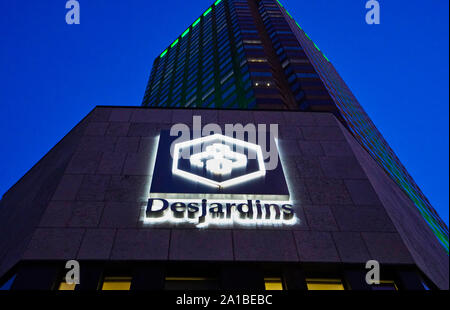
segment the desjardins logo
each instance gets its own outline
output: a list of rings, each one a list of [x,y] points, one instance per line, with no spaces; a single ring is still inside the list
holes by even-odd
[[[264,131],[256,135],[250,132],[226,134],[215,133],[190,139],[193,135],[181,132],[181,135],[173,135],[173,131],[161,131],[158,145],[147,207],[144,220],[145,224],[174,223],[183,223],[203,227],[213,224],[218,225],[290,225],[296,223],[295,208],[291,202],[287,183],[279,157],[278,149],[276,145],[277,133],[273,135]],[[266,145],[271,145],[270,159],[267,155]],[[258,143],[250,138],[258,136]],[[274,146],[276,150],[276,160],[274,160]],[[269,163],[279,163],[274,165]]]

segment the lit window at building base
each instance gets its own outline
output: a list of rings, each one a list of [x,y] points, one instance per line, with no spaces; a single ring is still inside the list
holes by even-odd
[[[344,286],[341,280],[337,279],[306,279],[308,290],[345,290]]]
[[[130,290],[132,277],[106,277],[103,282],[102,286],[102,290]]]
[[[282,280],[281,278],[266,278],[264,279],[265,285],[265,289],[269,291],[270,290],[284,290]]]

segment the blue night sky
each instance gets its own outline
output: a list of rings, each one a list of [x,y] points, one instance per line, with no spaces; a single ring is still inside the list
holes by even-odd
[[[2,143],[0,154],[0,195],[4,193],[89,112],[97,105],[140,105],[154,59],[211,4],[213,0],[180,1],[116,0],[80,0],[81,12],[81,25],[69,25],[65,24],[65,0],[0,1],[0,136]],[[449,217],[449,2],[440,0],[421,1],[417,0],[381,0],[381,25],[368,26],[365,22],[365,0],[282,0],[283,4],[335,66],[394,150],[447,224]]]

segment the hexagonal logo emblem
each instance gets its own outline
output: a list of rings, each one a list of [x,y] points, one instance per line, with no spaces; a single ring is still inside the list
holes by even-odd
[[[282,167],[280,163],[275,170],[267,170],[265,165],[264,152],[260,145],[244,140],[219,134],[178,142],[180,137],[170,135],[168,131],[161,131],[152,176],[150,191],[150,198],[182,199],[201,199],[205,198],[228,199],[260,199],[283,200],[289,199],[289,192]]]
[[[222,189],[238,185],[265,176],[266,172],[262,151],[260,146],[255,144],[218,134],[213,135],[175,144],[173,154],[172,174],[177,175],[192,181],[198,182],[205,185],[214,187],[218,189]],[[202,147],[203,150],[189,156],[189,165],[180,168],[183,155],[185,149],[190,151],[197,146]],[[249,168],[251,159],[255,159],[256,168]],[[235,148],[241,151],[235,150]]]

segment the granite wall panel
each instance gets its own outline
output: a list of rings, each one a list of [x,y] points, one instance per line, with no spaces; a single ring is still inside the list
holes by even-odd
[[[370,259],[379,259],[383,263],[408,265],[417,263],[428,276],[444,287],[448,277],[437,275],[443,270],[448,270],[448,263],[443,262],[443,256],[432,254],[433,267],[420,251],[438,251],[436,245],[428,241],[431,236],[419,217],[409,209],[411,205],[401,194],[395,184],[386,181],[381,169],[373,163],[331,113],[192,110],[172,110],[116,107],[97,107],[11,190],[0,200],[0,275],[21,259],[32,260],[42,259],[123,260],[186,260],[357,263],[364,263]],[[168,225],[156,228],[143,223],[141,217],[145,208],[152,174],[151,159],[157,145],[159,131],[169,129],[173,123],[191,124],[193,115],[202,115],[202,125],[217,122],[223,130],[225,124],[279,124],[279,145],[282,165],[287,178],[292,200],[298,208],[299,223],[291,227],[243,227],[235,226],[222,229],[217,226],[207,229],[186,228],[181,225]],[[24,232],[14,244],[4,237],[13,238],[17,221]],[[36,218],[32,221],[17,220],[25,212],[30,212]],[[38,184],[44,182],[40,193],[27,191],[32,184]],[[23,206],[29,209],[17,210],[12,206]],[[32,202],[39,206],[32,212]]]

